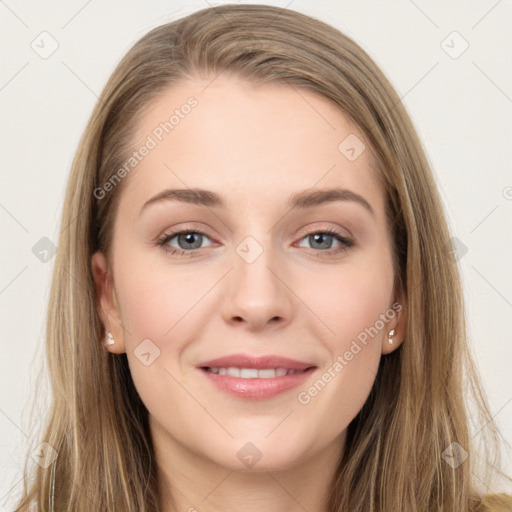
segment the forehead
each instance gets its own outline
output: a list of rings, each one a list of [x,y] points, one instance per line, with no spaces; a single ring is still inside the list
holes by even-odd
[[[166,188],[201,188],[218,191],[224,195],[232,206],[274,201],[284,201],[296,191],[314,188],[339,187],[348,188],[369,198],[377,211],[383,209],[384,197],[373,163],[373,156],[359,129],[334,102],[310,90],[279,83],[258,85],[236,77],[221,75],[212,80],[188,80],[172,86],[160,94],[139,117],[132,149],[136,151],[144,145],[152,146],[130,174],[124,194],[131,203],[142,203],[151,196]]]

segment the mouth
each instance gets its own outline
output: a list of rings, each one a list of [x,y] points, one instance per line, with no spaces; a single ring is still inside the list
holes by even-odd
[[[226,375],[243,379],[270,379],[278,377],[284,377],[290,375],[294,375],[303,373],[314,367],[310,367],[306,369],[301,370],[282,368],[267,368],[263,369],[253,368],[223,367],[202,367],[201,369],[209,373],[221,375]]]
[[[304,383],[318,367],[316,365],[295,360],[276,356],[251,357],[251,356],[238,355],[236,356],[229,356],[201,364],[197,367],[201,372],[216,389],[235,397],[248,400],[263,400],[275,397]]]

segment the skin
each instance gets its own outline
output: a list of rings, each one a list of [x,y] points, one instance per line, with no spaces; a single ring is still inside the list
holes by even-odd
[[[162,510],[173,510],[167,489],[172,488],[177,510],[223,511],[325,511],[331,478],[344,447],[347,426],[362,407],[373,385],[380,358],[400,346],[405,328],[404,297],[393,295],[392,243],[386,221],[384,191],[376,175],[369,145],[355,161],[350,161],[337,148],[349,133],[364,141],[364,137],[335,104],[313,92],[280,84],[257,86],[240,79],[221,75],[214,80],[186,81],[165,91],[140,118],[134,149],[192,95],[199,103],[126,177],[115,222],[111,262],[98,252],[92,258],[92,269],[101,302],[101,316],[116,342],[106,349],[115,354],[126,352],[135,385],[150,414],[150,424],[159,470]],[[276,354],[310,362],[318,367],[305,384],[271,399],[259,401],[238,399],[215,388],[195,365],[203,361],[233,353]],[[403,307],[306,406],[297,400],[298,391],[307,390],[357,338],[397,301]],[[285,207],[288,197],[297,191],[334,187],[348,188],[364,197],[374,210],[374,216],[355,201],[336,201],[305,209]],[[158,202],[139,212],[147,200],[167,188],[205,188],[225,196],[227,208],[207,207],[170,200]],[[154,240],[175,228],[198,229],[206,234],[195,256],[166,253]],[[329,227],[354,240],[356,244],[334,255],[321,255],[327,250],[344,246],[334,238],[318,243],[308,235]],[[235,251],[247,236],[253,237],[264,252],[250,264]],[[161,354],[147,367],[133,353],[143,339],[150,339]],[[249,441],[258,448],[262,458],[250,469],[241,462],[236,453]],[[167,242],[167,247],[181,248],[178,236]],[[388,331],[396,329],[393,345],[388,344]],[[181,241],[182,252],[191,246]]]

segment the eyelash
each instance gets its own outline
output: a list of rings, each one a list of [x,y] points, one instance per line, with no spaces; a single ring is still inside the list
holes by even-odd
[[[318,253],[317,257],[327,257],[336,255],[348,250],[355,245],[355,242],[350,238],[344,236],[336,230],[329,228],[313,231],[305,234],[300,240],[312,235],[319,234],[326,234],[334,237],[339,242],[342,244],[340,247],[333,249],[314,251]],[[164,252],[173,255],[180,251],[180,256],[194,256],[201,248],[189,250],[177,249],[167,245],[168,242],[178,235],[183,234],[197,234],[205,236],[209,238],[204,232],[194,229],[182,229],[182,230],[166,233],[157,239],[157,245],[161,247]]]

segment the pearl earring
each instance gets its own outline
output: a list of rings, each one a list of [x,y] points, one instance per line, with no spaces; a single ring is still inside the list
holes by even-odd
[[[108,345],[112,345],[116,342],[115,341],[112,334],[109,332],[108,331],[105,344]]]
[[[395,334],[395,329],[392,329],[389,333],[388,342],[389,344],[393,344],[393,342],[392,338]]]

